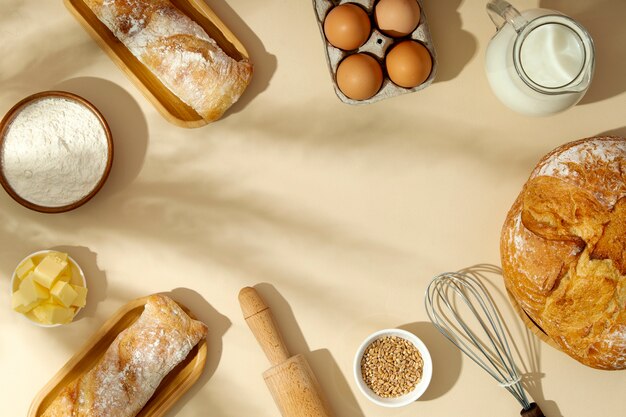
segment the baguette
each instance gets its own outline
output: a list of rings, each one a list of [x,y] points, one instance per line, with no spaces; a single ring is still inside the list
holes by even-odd
[[[132,325],[119,334],[93,368],[72,382],[60,392],[41,417],[134,417],[150,399],[164,377],[178,364],[183,361],[194,346],[201,340],[206,337],[207,329],[206,325],[189,317],[174,301],[164,295],[154,295],[149,298],[142,314]]]
[[[98,18],[129,50],[146,67],[173,93],[182,101],[191,107],[205,120],[212,121],[219,119],[227,109],[239,99],[249,83],[252,75],[252,64],[246,59],[236,60],[226,54],[210,36],[199,25],[178,9],[168,0],[85,0],[86,4]]]

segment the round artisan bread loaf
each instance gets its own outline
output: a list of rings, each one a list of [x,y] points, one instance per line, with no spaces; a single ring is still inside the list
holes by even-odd
[[[521,307],[533,321],[569,355],[588,366],[601,369],[626,369],[626,139],[615,137],[594,137],[566,144],[546,155],[536,166],[508,214],[501,234],[501,259],[506,287]]]

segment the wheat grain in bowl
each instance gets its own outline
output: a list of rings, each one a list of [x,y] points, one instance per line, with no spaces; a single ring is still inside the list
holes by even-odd
[[[355,357],[354,366],[354,376],[360,390],[371,401],[379,405],[387,407],[400,407],[411,403],[418,399],[425,391],[429,384],[432,376],[432,361],[428,350],[422,341],[415,335],[407,331],[399,329],[385,329],[377,332],[366,338],[359,348]]]
[[[423,360],[417,348],[409,341],[397,336],[383,336],[370,344],[366,349],[361,359],[361,373],[364,381],[373,392],[383,398],[395,398],[407,394],[413,390],[420,380],[423,372]]]
[[[54,327],[70,323],[82,308],[86,306],[87,296],[87,290],[85,276],[79,265],[67,253],[51,250],[43,250],[29,255],[19,262],[11,278],[11,306],[13,310],[27,318],[30,322],[43,327]]]

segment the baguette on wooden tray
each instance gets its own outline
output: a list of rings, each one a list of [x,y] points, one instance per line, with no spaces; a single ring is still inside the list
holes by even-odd
[[[205,120],[212,121],[219,119],[228,108],[238,100],[251,80],[252,72],[252,64],[246,59],[236,60],[226,54],[210,36],[195,22],[177,8],[168,0],[85,0],[85,4],[91,9],[98,18],[128,49],[145,66],[173,93],[182,101],[191,107]]]
[[[192,319],[171,299],[162,295],[149,296],[142,315],[132,325],[118,335],[94,367],[64,388],[45,411],[41,417],[76,417],[80,416],[103,417],[135,417],[153,394],[165,376],[178,364],[184,360],[194,346],[208,335],[205,323]]]

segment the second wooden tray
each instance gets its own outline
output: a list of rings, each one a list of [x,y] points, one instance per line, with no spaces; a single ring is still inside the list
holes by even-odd
[[[117,335],[134,323],[142,313],[148,297],[143,297],[130,302],[117,311],[88,341],[84,347],[70,359],[37,395],[33,401],[27,417],[40,417],[63,388],[75,379],[90,370],[103,355]],[[191,350],[186,359],[173,369],[163,380],[148,402],[137,415],[137,417],[162,417],[184,393],[198,380],[204,369],[207,357],[207,342],[204,338]],[[193,318],[192,314],[183,306],[179,304],[188,315]]]

